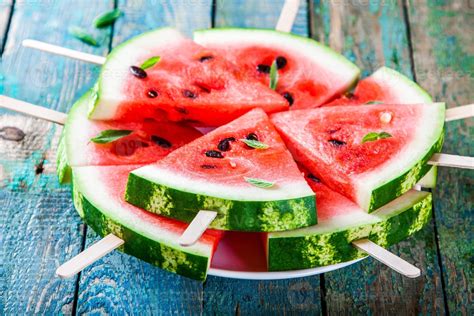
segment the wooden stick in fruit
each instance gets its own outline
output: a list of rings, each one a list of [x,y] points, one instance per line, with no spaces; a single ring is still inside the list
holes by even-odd
[[[291,32],[292,27],[296,18],[300,2],[299,0],[286,0],[282,9],[279,19],[275,28],[277,31],[286,32],[288,33]]]
[[[190,246],[197,242],[202,235],[215,218],[218,212],[212,211],[200,210],[197,214],[180,237],[178,241],[180,245],[185,246]]]

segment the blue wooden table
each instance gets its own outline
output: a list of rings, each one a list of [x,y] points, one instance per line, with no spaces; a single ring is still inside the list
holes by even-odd
[[[473,171],[441,168],[434,196],[434,217],[430,224],[411,238],[390,249],[422,269],[422,276],[416,279],[406,279],[370,258],[348,268],[323,275],[291,280],[271,281],[246,281],[211,277],[203,284],[162,271],[132,257],[116,252],[95,263],[75,278],[61,281],[53,272],[63,262],[97,240],[96,234],[83,224],[73,208],[69,188],[59,185],[55,175],[55,155],[61,127],[35,119],[0,111],[0,166],[1,250],[0,314],[80,314],[84,313],[135,314],[300,314],[379,313],[402,314],[474,314]],[[32,38],[104,56],[117,44],[144,31],[163,26],[175,26],[189,35],[194,29],[227,26],[271,28],[275,26],[283,0],[234,1],[230,0],[134,0],[72,1],[44,0],[30,1],[0,0],[1,93],[66,113],[74,101],[94,84],[100,69],[96,66],[24,48],[20,45],[23,39]],[[445,101],[451,107],[474,102],[474,50],[474,2],[466,0],[434,0],[328,1],[302,1],[293,32],[314,38],[329,45],[359,65],[366,76],[382,65],[390,66],[413,78],[428,90],[436,100]],[[473,119],[447,123],[444,152],[473,156]],[[124,11],[124,15],[111,27],[95,31],[90,25],[94,16],[116,7]],[[66,29],[73,24],[88,28],[102,41],[100,47],[91,47],[69,36]]]

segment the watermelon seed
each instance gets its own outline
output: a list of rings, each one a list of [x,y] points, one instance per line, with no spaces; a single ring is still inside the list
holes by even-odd
[[[217,147],[220,151],[226,151],[230,150],[230,142],[232,142],[236,140],[234,137],[229,137],[220,141]]]
[[[148,97],[152,98],[156,98],[158,95],[158,93],[154,90],[149,90],[147,93]]]
[[[246,138],[246,139],[251,140],[253,140],[258,141],[258,137],[255,133],[251,133],[247,135]]]
[[[208,164],[204,164],[200,166],[201,168],[206,169],[214,169],[218,167],[215,165]]]
[[[258,72],[267,74],[270,73],[270,69],[271,67],[267,65],[263,64],[259,64],[258,66],[257,64],[257,70]]]
[[[201,62],[205,62],[205,61],[213,59],[215,57],[208,55],[204,56],[203,56],[198,60]]]
[[[184,90],[183,93],[184,96],[191,99],[195,99],[197,96],[198,95],[193,92],[189,90]]]
[[[336,147],[340,147],[347,144],[346,143],[346,142],[341,141],[334,139],[330,139],[329,142]]]
[[[318,178],[312,174],[308,174],[308,175],[307,177],[316,183],[320,183],[321,182],[319,178]]]
[[[384,113],[381,113],[380,117],[380,121],[383,123],[388,123],[392,120],[392,116],[391,113],[387,112],[382,112]]]
[[[136,77],[142,79],[146,78],[147,77],[147,73],[141,68],[136,66],[131,66],[130,68],[130,72]]]
[[[288,101],[289,105],[289,106],[293,105],[294,101],[294,99],[292,95],[288,92],[284,92],[282,96]]]
[[[172,144],[167,140],[161,137],[154,135],[152,135],[151,138],[152,141],[157,145],[163,148],[167,149],[172,147]]]
[[[223,154],[221,152],[214,150],[209,150],[205,152],[205,154],[207,157],[214,158],[224,158]]]
[[[286,58],[282,56],[278,56],[276,59],[277,69],[281,69],[285,67],[287,64],[287,60]]]

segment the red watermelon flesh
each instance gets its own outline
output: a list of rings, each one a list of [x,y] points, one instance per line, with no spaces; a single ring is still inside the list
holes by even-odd
[[[256,107],[260,107],[269,113],[288,109],[286,100],[267,86],[248,76],[240,69],[213,50],[201,46],[170,29],[161,29],[153,32],[146,33],[119,46],[110,55],[102,71],[98,88],[98,100],[91,117],[97,119],[115,119],[120,118],[135,119],[139,117],[160,115],[164,114],[173,121],[187,121],[206,126],[219,126],[236,118]],[[141,79],[130,71],[130,66],[139,66],[153,56],[160,56],[160,61],[150,68],[144,70],[146,77]]]
[[[399,183],[398,177],[407,172],[434,150],[440,150],[439,141],[442,137],[444,114],[444,104],[431,105],[367,105],[336,107],[325,107],[317,109],[277,113],[272,116],[272,121],[283,137],[294,157],[298,161],[316,176],[321,179],[331,188],[359,204],[363,209],[370,210],[375,201],[373,196],[378,188],[390,184],[391,180],[396,180],[393,192],[389,192],[378,200],[383,200],[393,193],[396,197],[410,189],[407,183]],[[364,137],[370,133],[382,133],[388,133],[390,137],[373,141],[363,142]],[[411,183],[419,171],[417,166],[415,172],[407,181]],[[389,121],[385,120],[388,115]]]
[[[321,105],[334,97],[343,93],[353,85],[357,79],[359,74],[357,67],[335,52],[313,40],[295,35],[268,30],[240,29],[224,29],[203,30],[195,32],[194,38],[200,44],[211,49],[220,51],[231,61],[244,70],[247,76],[254,78],[268,86],[270,81],[269,69],[275,60],[278,70],[278,78],[276,91],[286,98],[291,109],[313,108]]]

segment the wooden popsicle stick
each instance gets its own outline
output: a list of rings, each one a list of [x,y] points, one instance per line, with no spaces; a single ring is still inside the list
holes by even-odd
[[[283,32],[287,32],[287,33],[291,32],[292,27],[296,18],[300,2],[299,0],[286,0],[283,7],[278,21],[275,30]]]
[[[213,211],[202,210],[198,212],[198,213],[180,237],[178,241],[181,246],[190,246],[197,242],[202,235],[215,218],[217,216],[217,212]]]
[[[455,120],[463,119],[467,118],[474,117],[474,104],[468,104],[470,105],[466,105],[450,108],[446,110],[445,121],[447,122]]]
[[[373,242],[368,239],[360,239],[362,240],[353,241],[352,244],[357,248],[365,252],[372,257],[377,260],[383,263],[392,269],[401,274],[407,277],[411,278],[415,278],[421,275],[421,270],[408,262],[397,256]]]
[[[474,158],[472,157],[453,155],[449,154],[435,153],[431,158],[428,164],[436,166],[449,167],[459,168],[464,169],[474,169]]]
[[[105,237],[92,245],[65,263],[58,267],[55,274],[62,278],[68,278],[73,276],[81,271],[88,266],[124,244],[124,240],[112,234],[110,234]]]
[[[67,118],[67,114],[46,108],[12,98],[0,94],[0,107],[22,113],[31,116],[45,120],[62,125],[64,125]]]
[[[47,52],[62,56],[68,57],[79,60],[96,64],[101,65],[105,63],[106,57],[89,54],[59,46],[35,40],[26,39],[21,43],[25,47],[33,48],[38,50]]]

